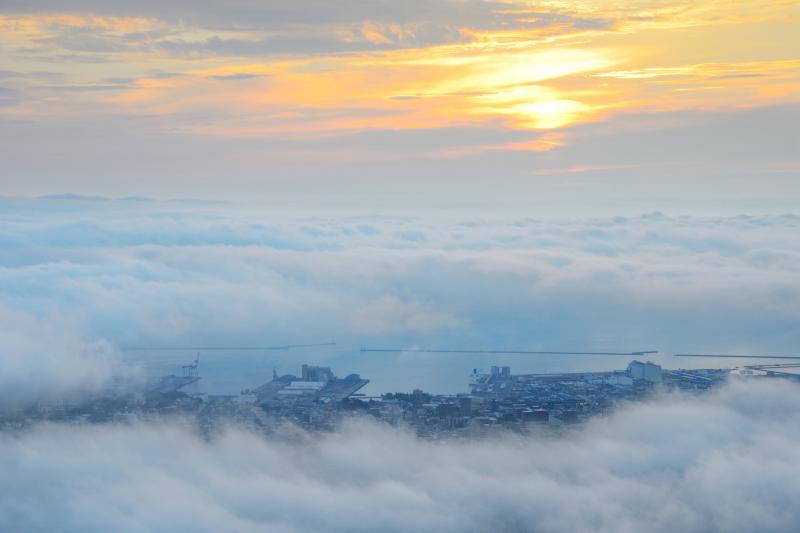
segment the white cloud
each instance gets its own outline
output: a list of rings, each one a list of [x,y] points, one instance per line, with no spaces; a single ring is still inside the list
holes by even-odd
[[[472,531],[755,532],[795,530],[800,522],[800,450],[796,445],[800,432],[798,385],[772,381],[740,383],[705,396],[667,397],[650,403],[635,404],[566,434],[462,442],[430,443],[389,428],[358,421],[332,434],[309,436],[295,434],[265,439],[235,428],[207,443],[178,424],[88,427],[43,426],[17,436],[5,435],[0,442],[0,530],[149,531],[176,530],[209,531]]]
[[[409,214],[401,216],[281,215],[250,212],[235,206],[90,199],[3,200],[0,239],[0,396],[4,408],[100,388],[114,371],[115,345],[236,344],[340,340],[336,354],[313,351],[311,362],[333,362],[336,372],[362,372],[376,390],[464,390],[465,368],[501,362],[520,370],[542,371],[610,364],[592,360],[496,359],[401,354],[370,358],[353,350],[356,344],[467,348],[641,348],[792,352],[800,340],[800,248],[797,216],[677,217],[662,215],[573,220]],[[562,436],[433,444],[388,428],[357,422],[332,434],[264,439],[235,428],[207,443],[179,424],[88,427],[42,426],[0,439],[0,530],[125,531],[181,530],[284,531],[486,531],[787,531],[799,524],[797,384],[744,382],[703,397],[671,397],[631,407]],[[231,370],[255,381],[268,378],[268,367]],[[302,361],[292,352],[280,361],[290,372]]]
[[[337,349],[303,354],[336,367],[366,374],[377,392],[406,387],[419,371],[401,357],[387,356],[378,363],[356,352],[358,344],[452,348],[627,350],[766,352],[793,353],[800,341],[800,249],[796,237],[800,222],[797,216],[677,217],[661,215],[573,220],[547,220],[455,214],[445,215],[364,216],[263,214],[233,206],[94,200],[5,200],[0,241],[0,305],[56,325],[69,316],[68,330],[77,338],[106,341],[118,347],[180,345],[251,345],[338,341]],[[411,385],[438,390],[464,390],[463,376],[472,367],[500,361],[442,356],[424,379]],[[567,370],[574,362],[552,358],[503,359],[519,370]],[[625,365],[621,362],[578,360],[581,365]],[[291,372],[300,361],[286,357],[278,362]],[[660,359],[668,367],[692,362]]]
[[[68,325],[70,321],[69,317],[51,317],[47,320],[38,319],[30,315],[13,311],[0,305],[0,411],[22,407],[32,401],[62,399],[97,391],[109,383],[116,358],[116,352],[109,344],[101,341],[88,342],[76,335]]]

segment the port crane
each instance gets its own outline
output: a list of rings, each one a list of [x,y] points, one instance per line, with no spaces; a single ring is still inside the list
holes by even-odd
[[[198,371],[200,356],[200,352],[197,352],[196,358],[192,364],[182,365],[183,375],[185,377],[191,378],[195,378],[199,377],[199,371]]]

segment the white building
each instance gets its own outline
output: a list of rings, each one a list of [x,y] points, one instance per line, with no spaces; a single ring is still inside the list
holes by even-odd
[[[644,380],[649,382],[658,383],[662,382],[662,367],[649,361],[645,363],[635,360],[628,365],[627,372],[630,378]]]

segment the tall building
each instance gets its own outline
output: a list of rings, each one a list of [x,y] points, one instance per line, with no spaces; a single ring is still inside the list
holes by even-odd
[[[645,363],[634,359],[627,367],[627,373],[634,379],[638,379],[654,383],[660,383],[662,380],[662,367],[649,361]]]

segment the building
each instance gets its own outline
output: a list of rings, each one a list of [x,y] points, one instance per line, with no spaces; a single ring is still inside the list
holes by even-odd
[[[627,373],[631,378],[646,381],[652,383],[660,383],[663,378],[662,367],[649,361],[645,363],[635,360],[627,366]]]
[[[342,379],[336,377],[329,367],[314,366],[303,364],[301,368],[301,377],[288,374],[281,376],[274,375],[273,380],[249,392],[255,395],[261,404],[272,404],[284,402],[293,402],[337,404],[355,393],[369,383],[369,380],[363,379],[357,374],[351,374]]]

